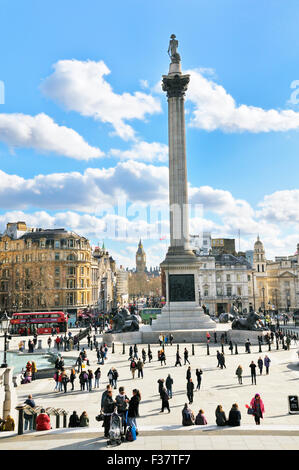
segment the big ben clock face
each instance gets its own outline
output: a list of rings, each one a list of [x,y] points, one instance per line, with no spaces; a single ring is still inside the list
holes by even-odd
[[[141,256],[137,256],[137,260],[140,261],[141,261]]]

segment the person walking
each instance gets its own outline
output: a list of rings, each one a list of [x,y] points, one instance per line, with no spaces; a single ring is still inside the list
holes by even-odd
[[[188,357],[189,354],[187,348],[185,348],[184,351],[184,364],[185,366],[187,361],[189,365],[190,363]]]
[[[233,344],[231,340],[229,342],[229,349],[231,352],[232,355],[233,353]]]
[[[134,346],[134,360],[136,358],[138,361],[138,349],[136,343]]]
[[[76,372],[74,368],[71,369],[70,378],[70,382],[72,386],[72,390],[71,388],[72,392],[74,389],[74,382],[76,378]]]
[[[114,382],[113,375],[113,366],[108,372],[107,376],[109,381],[109,384],[113,387]]]
[[[226,426],[228,423],[225,413],[222,407],[222,405],[218,405],[215,411],[216,421],[217,426]]]
[[[224,353],[220,353],[219,361],[220,363],[220,368],[223,369],[223,367],[226,368],[225,362],[225,358]]]
[[[153,356],[152,357],[152,352],[149,348],[148,355],[149,363],[151,363]]]
[[[196,369],[197,385],[196,390],[200,390],[202,378],[202,375],[203,373],[201,369]]]
[[[165,387],[163,387],[160,396],[161,396],[162,404],[160,413],[164,412],[165,407],[168,411],[169,414],[170,412],[169,401],[169,397]]]
[[[95,381],[94,388],[99,388],[99,381],[101,377],[101,369],[98,367],[95,372],[94,375]]]
[[[237,403],[234,403],[229,413],[228,425],[231,426],[235,427],[236,426],[240,426],[241,420],[241,414],[239,410],[238,405]]]
[[[143,378],[143,370],[144,364],[141,360],[140,358],[137,363],[138,377],[139,379],[140,377]]]
[[[241,365],[239,365],[236,370],[236,374],[238,378],[238,383],[241,384],[242,384],[242,379],[243,369]]]
[[[157,381],[158,385],[158,393],[160,394],[160,398],[162,398],[162,390],[164,386],[164,379],[160,379]]]
[[[256,367],[257,367],[255,363],[254,362],[253,360],[249,366],[251,370],[251,378],[252,384],[255,384],[256,386]]]
[[[117,389],[117,383],[119,375],[117,369],[113,367],[112,369],[113,377],[113,384],[112,384],[114,389]]]
[[[176,353],[176,360],[175,367],[178,365],[182,366],[181,362],[181,358],[178,350]]]
[[[191,367],[189,366],[187,370],[186,377],[187,383],[191,378]]]
[[[257,362],[258,367],[260,372],[260,375],[262,375],[263,367],[263,361],[261,357],[260,356]]]
[[[162,349],[160,354],[160,358],[161,366],[162,366],[163,361],[165,366],[166,364],[166,357],[164,349]]]
[[[134,347],[130,346],[129,351],[129,359],[127,360],[133,360],[133,348]]]
[[[217,362],[217,367],[220,367],[221,355],[219,350],[217,350],[216,355],[218,363]]]
[[[270,358],[266,355],[264,359],[264,363],[266,370],[266,375],[269,375],[269,371],[270,363],[271,362]]]
[[[168,375],[165,382],[166,387],[169,399],[172,399],[172,392],[173,380],[170,374],[168,374]]]
[[[173,344],[173,340],[174,338],[172,334],[170,334],[169,336],[169,340],[171,347]]]
[[[264,404],[259,394],[257,393],[252,399],[250,403],[250,407],[253,411],[253,415],[255,420],[256,425],[260,425],[260,419],[263,419],[263,415],[265,411],[264,406]]]
[[[251,352],[250,348],[251,344],[248,338],[247,341],[245,343],[245,352],[249,354]]]
[[[192,404],[193,402],[194,384],[191,377],[190,379],[187,383],[187,395],[189,402],[189,404]]]
[[[130,368],[132,376],[132,380],[133,379],[135,378],[135,374],[137,367],[137,365],[134,359],[133,359],[130,364]]]
[[[51,348],[52,340],[50,336],[47,341],[48,346],[49,350]]]
[[[146,361],[146,352],[144,348],[142,350],[142,357],[143,365]]]

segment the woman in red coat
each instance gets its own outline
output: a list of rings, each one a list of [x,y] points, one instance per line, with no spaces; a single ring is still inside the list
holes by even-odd
[[[263,402],[259,394],[255,394],[250,403],[250,406],[253,410],[253,415],[255,419],[256,425],[259,425],[260,423],[260,419],[263,418],[263,415],[265,411]]]
[[[37,416],[36,423],[36,430],[39,431],[50,430],[51,428],[51,426],[50,417],[46,414],[44,409],[41,409],[41,413]]]

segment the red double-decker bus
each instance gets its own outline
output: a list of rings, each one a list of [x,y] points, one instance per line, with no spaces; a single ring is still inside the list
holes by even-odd
[[[57,312],[44,312],[14,313],[10,321],[10,334],[31,335],[35,333],[40,334],[51,334],[54,327],[57,333],[67,332],[67,315],[63,312],[59,311]]]

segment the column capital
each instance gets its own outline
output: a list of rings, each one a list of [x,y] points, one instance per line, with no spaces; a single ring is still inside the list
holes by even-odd
[[[185,93],[187,90],[190,79],[190,75],[181,75],[177,74],[173,76],[168,75],[162,77],[162,89],[167,92],[167,97],[170,98],[177,97],[179,98],[184,97]]]

